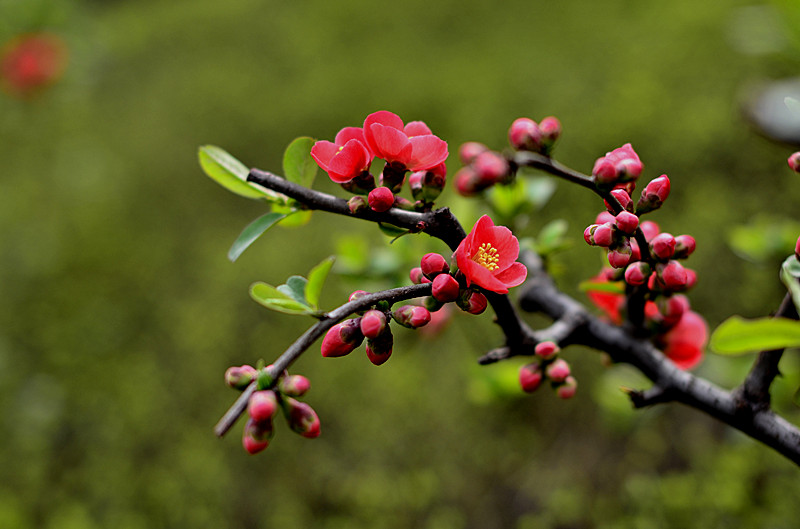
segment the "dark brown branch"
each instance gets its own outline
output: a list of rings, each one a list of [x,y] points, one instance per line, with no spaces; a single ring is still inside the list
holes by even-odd
[[[608,353],[615,362],[627,363],[637,368],[660,389],[642,393],[641,405],[672,401],[680,402],[704,412],[773,448],[796,464],[800,465],[800,429],[767,409],[755,410],[749,414],[741,414],[735,394],[724,390],[706,380],[679,369],[670,361],[649,341],[636,338],[625,328],[609,324],[596,317],[589,315],[581,304],[559,290],[544,270],[536,266],[536,260],[525,253],[522,260],[528,267],[529,275],[520,298],[522,310],[543,312],[555,320],[570,312],[583,312],[586,316],[586,324],[577,329],[573,339],[574,343],[583,345]]]
[[[404,300],[431,295],[431,283],[396,288],[370,294],[344,304],[323,316],[319,322],[310,328],[293,343],[285,351],[272,365],[267,372],[275,385],[280,375],[319,338],[332,327],[354,313],[365,309],[376,304],[381,301],[385,301],[391,304]],[[238,418],[246,409],[250,395],[256,390],[257,383],[253,381],[234,403],[215,426],[214,431],[218,437],[222,437],[233,425]]]
[[[785,349],[777,349],[761,351],[742,385],[734,391],[738,404],[742,410],[748,409],[752,411],[769,409],[771,400],[769,389],[775,377],[780,374],[778,365]],[[791,295],[787,293],[774,316],[797,320],[798,313],[792,299]]]

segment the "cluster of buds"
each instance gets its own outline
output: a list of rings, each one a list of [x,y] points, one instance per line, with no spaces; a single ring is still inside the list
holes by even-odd
[[[255,382],[258,386],[249,399],[247,409],[248,418],[243,431],[242,443],[248,453],[255,454],[267,448],[274,434],[274,426],[273,419],[279,408],[293,431],[306,438],[316,438],[320,432],[320,420],[311,406],[296,399],[306,393],[310,387],[310,382],[306,377],[299,375],[290,375],[284,371],[275,385],[267,372],[270,366],[265,369],[257,369],[248,365],[230,367],[225,374],[225,381],[228,386],[242,391]]]
[[[457,192],[463,196],[474,196],[496,184],[508,184],[514,179],[514,172],[510,163],[501,153],[490,150],[487,146],[477,142],[467,142],[459,148],[459,157],[464,166],[458,170],[454,177],[454,184]]]
[[[335,325],[326,333],[321,346],[321,353],[323,357],[338,357],[347,355],[356,349],[366,340],[366,354],[369,360],[375,365],[380,365],[386,362],[391,355],[394,341],[390,325],[392,320],[404,327],[414,329],[422,327],[429,323],[431,319],[430,312],[425,307],[413,305],[404,305],[392,310],[386,302],[381,302],[360,313],[357,317],[348,319]],[[364,290],[359,290],[350,295],[350,302],[367,294]]]
[[[570,399],[575,395],[577,388],[577,381],[571,373],[570,365],[563,359],[559,357],[560,349],[557,344],[551,341],[543,341],[536,345],[535,352],[536,360],[521,367],[519,374],[519,381],[524,392],[532,393],[537,390],[545,380],[549,380],[551,386],[555,391],[558,397],[564,399]]]
[[[423,121],[415,121],[404,124],[400,117],[388,111],[378,111],[367,116],[362,127],[345,127],[337,133],[334,141],[317,141],[311,150],[311,155],[320,167],[328,173],[329,177],[355,196],[347,203],[353,213],[368,207],[377,212],[383,212],[393,207],[414,210],[424,210],[430,207],[444,187],[446,180],[447,143],[435,136]],[[381,158],[386,162],[377,183],[375,178],[369,171],[374,158]],[[399,196],[409,170],[412,174],[408,179],[414,201]]]
[[[488,304],[487,298],[478,290],[467,285],[467,278],[462,272],[458,271],[451,273],[451,264],[439,253],[428,253],[421,259],[419,267],[412,268],[409,274],[411,281],[416,284],[431,283],[432,294],[423,301],[426,308],[433,312],[439,311],[445,304],[455,302],[462,310],[471,314],[480,314],[484,312]]]
[[[554,145],[560,136],[562,128],[560,121],[554,117],[550,116],[543,119],[538,124],[533,120],[525,117],[519,118],[514,121],[509,129],[508,134],[509,142],[514,149],[536,152],[548,156],[552,151]]]

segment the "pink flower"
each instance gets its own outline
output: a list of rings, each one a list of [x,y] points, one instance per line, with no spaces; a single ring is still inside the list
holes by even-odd
[[[317,141],[311,150],[311,155],[321,168],[326,171],[334,182],[341,183],[348,182],[368,169],[374,156],[366,146],[363,131],[360,127],[345,127],[337,133],[334,143],[325,140]]]
[[[527,276],[527,269],[523,264],[516,262],[519,254],[519,243],[508,228],[501,226],[495,226],[489,215],[484,215],[477,221],[472,230],[460,244],[455,253],[456,259],[460,270],[466,277],[468,286],[473,283],[487,290],[502,294],[508,293],[508,288],[521,284]]]
[[[664,345],[664,354],[679,368],[685,370],[691,369],[700,363],[708,337],[708,328],[704,318],[692,310],[684,313],[679,322],[670,330],[661,337],[661,341]]]
[[[387,111],[378,111],[368,116],[365,121],[363,131],[366,144],[373,154],[389,163],[397,162],[412,171],[419,171],[429,169],[444,162],[448,156],[447,143],[434,135],[423,121],[414,121],[404,125],[402,119],[394,113]]]

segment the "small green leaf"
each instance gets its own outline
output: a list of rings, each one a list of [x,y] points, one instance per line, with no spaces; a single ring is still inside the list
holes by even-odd
[[[797,311],[800,312],[800,263],[794,255],[790,255],[782,264],[780,276],[782,281],[787,288],[791,296]]]
[[[278,286],[277,290],[294,300],[308,307],[309,305],[305,297],[305,290],[308,280],[302,276],[294,275],[289,277],[286,284]]]
[[[378,222],[379,228],[384,234],[388,236],[397,238],[408,233],[408,230],[401,228],[391,224]]]
[[[546,255],[565,248],[569,246],[569,242],[564,238],[568,230],[568,224],[566,220],[562,219],[555,219],[544,226],[540,231],[536,239],[536,250],[542,255]]]
[[[204,172],[211,178],[230,191],[246,198],[259,199],[266,199],[271,201],[278,200],[279,196],[274,192],[247,182],[249,171],[240,161],[221,148],[211,145],[199,147],[199,161]]]
[[[550,199],[554,193],[557,186],[554,178],[538,176],[540,177],[535,177],[527,178],[526,192],[528,200],[533,204],[536,209],[541,209]]]
[[[230,261],[235,262],[242,253],[256,240],[271,227],[290,214],[277,213],[273,212],[261,216],[249,224],[241,233],[237,238],[231,247],[228,253],[228,257]]]
[[[293,299],[288,295],[282,292],[277,288],[262,282],[257,282],[251,285],[250,292],[251,298],[267,308],[280,312],[291,314],[308,314],[313,313],[310,307]]]
[[[310,188],[314,180],[317,173],[318,166],[310,154],[312,148],[315,142],[314,138],[306,137],[299,137],[292,141],[285,151],[283,161],[283,168],[285,176],[288,180],[297,184]]]
[[[307,224],[310,220],[313,212],[310,210],[306,210],[300,209],[294,205],[295,201],[291,200],[289,205],[272,204],[272,213],[282,213],[286,214],[286,218],[279,224],[283,227],[298,227]]]
[[[800,346],[800,322],[783,318],[761,318],[753,320],[746,320],[739,316],[732,316],[720,324],[713,333],[710,340],[710,348],[719,354],[731,355]]]
[[[590,291],[595,292],[602,292],[616,294],[625,294],[625,290],[624,283],[620,281],[610,282],[607,281],[603,282],[599,282],[589,280],[579,283],[579,289],[584,292]]]
[[[328,275],[335,260],[335,256],[330,256],[314,267],[308,274],[308,281],[305,287],[305,298],[310,306],[318,309],[319,299],[323,286]]]

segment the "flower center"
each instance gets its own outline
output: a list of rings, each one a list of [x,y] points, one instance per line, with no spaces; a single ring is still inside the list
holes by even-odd
[[[478,249],[478,251],[472,256],[472,260],[476,262],[490,271],[494,271],[500,267],[498,263],[500,258],[498,254],[498,250],[489,243],[483,243]]]

